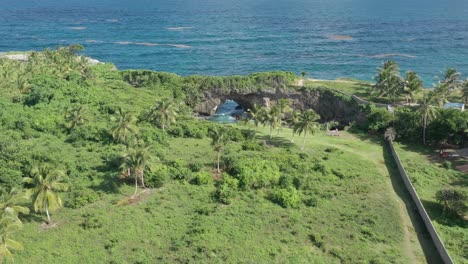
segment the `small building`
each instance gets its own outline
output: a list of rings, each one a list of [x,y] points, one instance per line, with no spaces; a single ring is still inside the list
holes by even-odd
[[[465,107],[466,106],[462,103],[458,103],[448,102],[444,105],[444,109],[459,109],[460,111],[464,111]]]

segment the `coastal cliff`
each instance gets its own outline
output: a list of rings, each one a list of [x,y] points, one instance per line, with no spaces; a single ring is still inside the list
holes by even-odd
[[[254,91],[242,89],[233,89],[229,90],[223,89],[218,89],[208,90],[202,93],[200,102],[195,106],[194,111],[202,115],[213,115],[217,107],[226,100],[234,100],[245,109],[251,109],[254,104],[262,106],[268,106],[273,104],[280,99],[288,99],[292,108],[298,110],[312,109],[320,115],[323,122],[334,120],[340,122],[343,126],[354,121],[359,122],[365,120],[365,114],[361,112],[359,104],[349,97],[337,93],[329,89],[324,88],[304,89],[279,88],[273,89],[267,88]]]

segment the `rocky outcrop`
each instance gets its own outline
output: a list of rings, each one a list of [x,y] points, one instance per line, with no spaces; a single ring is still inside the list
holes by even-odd
[[[228,90],[216,89],[205,91],[202,95],[202,101],[193,109],[201,115],[213,115],[219,105],[226,100],[230,99],[235,101],[245,109],[250,109],[255,104],[265,106],[273,105],[280,99],[288,99],[292,108],[303,111],[307,109],[312,109],[320,115],[323,122],[334,120],[339,122],[344,125],[354,121],[360,121],[365,119],[365,115],[360,110],[359,104],[350,97],[335,92],[329,89],[324,88],[310,89],[298,89],[287,88],[283,89],[262,89],[254,91],[238,90]]]

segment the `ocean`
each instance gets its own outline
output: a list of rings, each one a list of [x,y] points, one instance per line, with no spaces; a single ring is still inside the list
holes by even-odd
[[[238,0],[31,0],[0,0],[0,51],[17,51],[38,50],[77,43],[85,46],[84,54],[105,62],[112,62],[120,69],[148,69],[172,72],[182,75],[223,75],[246,74],[260,71],[283,70],[297,72],[306,71],[311,78],[332,79],[343,77],[371,80],[376,73],[376,69],[384,60],[391,59],[398,62],[403,73],[410,69],[416,71],[423,79],[426,86],[431,86],[447,67],[454,67],[468,76],[468,0]]]

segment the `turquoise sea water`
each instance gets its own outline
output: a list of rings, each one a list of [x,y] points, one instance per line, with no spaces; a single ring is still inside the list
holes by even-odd
[[[221,123],[234,123],[237,121],[236,117],[238,118],[244,115],[245,112],[243,108],[236,102],[232,100],[227,100],[221,104],[216,111],[215,115],[212,116],[208,119],[211,121]]]
[[[307,71],[311,77],[330,79],[347,76],[362,79],[371,79],[380,63],[389,58],[396,60],[403,70],[414,69],[424,78],[426,85],[430,85],[445,67],[455,67],[464,74],[468,74],[468,0],[228,0],[47,0],[0,0],[0,51],[23,50],[35,50],[81,42],[86,48],[85,54],[100,60],[114,62],[120,69],[133,68],[145,68],[182,74],[227,75],[274,70]]]

